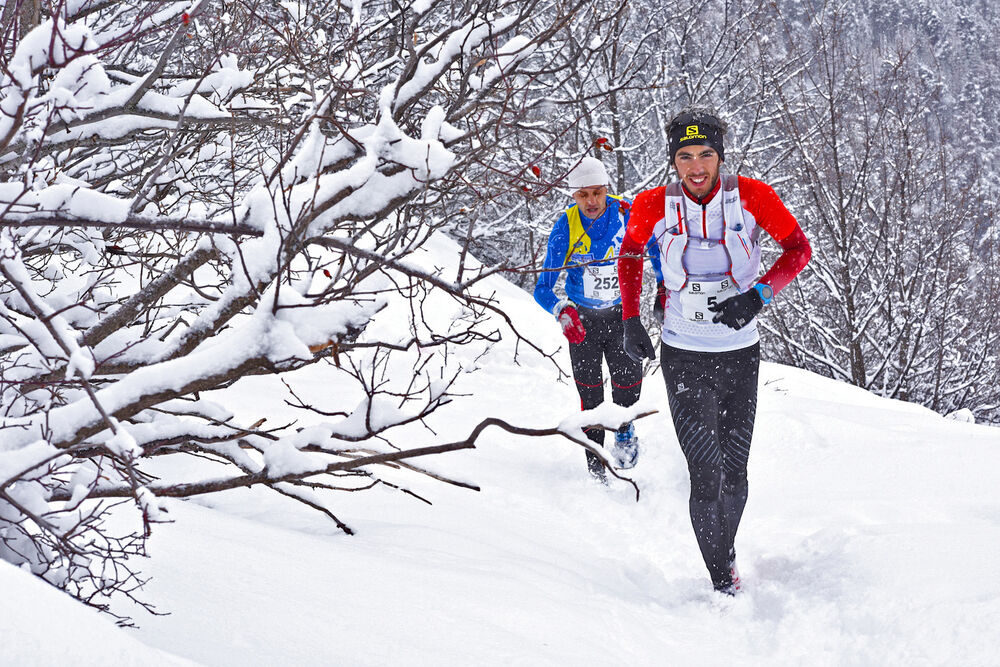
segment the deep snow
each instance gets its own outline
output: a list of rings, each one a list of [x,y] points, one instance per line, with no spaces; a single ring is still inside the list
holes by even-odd
[[[433,502],[433,507],[390,488],[325,496],[328,507],[358,533],[347,537],[321,516],[264,490],[230,492],[208,500],[166,503],[174,522],[156,527],[143,571],[153,577],[144,597],[171,615],[157,618],[121,604],[141,628],[124,630],[1,562],[4,617],[0,621],[0,664],[183,664],[185,659],[208,665],[462,665],[769,664],[852,665],[998,664],[995,646],[1000,610],[996,557],[1000,543],[1000,429],[951,421],[917,406],[874,397],[858,389],[792,368],[763,364],[757,427],[750,459],[750,497],[736,545],[745,591],[735,599],[720,599],[712,591],[687,517],[687,476],[666,409],[666,396],[660,374],[647,375],[642,404],[661,411],[636,423],[643,445],[638,467],[629,472],[642,489],[639,501],[624,482],[603,489],[587,478],[582,450],[563,438],[529,439],[488,429],[475,449],[414,462],[482,487],[480,493],[454,487],[412,473],[390,472],[390,478]],[[460,388],[472,395],[431,421],[439,436],[413,426],[407,436],[415,447],[463,438],[481,418],[496,415],[525,426],[553,427],[580,405],[572,385],[557,382],[553,366],[525,355],[517,366],[505,343],[482,361],[480,372],[464,377]],[[527,295],[498,279],[490,282],[521,329],[548,350],[562,344],[557,325]],[[272,379],[248,378],[234,386],[248,422],[266,410],[272,423],[303,416],[272,403],[285,389]],[[329,367],[316,366],[286,378],[299,394],[320,403],[334,388]],[[444,264],[455,248],[445,239],[434,240],[431,258]]]

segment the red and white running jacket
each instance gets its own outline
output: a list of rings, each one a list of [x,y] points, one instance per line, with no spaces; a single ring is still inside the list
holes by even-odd
[[[691,321],[681,313],[681,291],[692,288],[691,281],[732,279],[740,293],[751,288],[760,270],[759,234],[765,230],[785,251],[759,281],[771,286],[775,294],[790,283],[808,262],[812,250],[797,222],[771,187],[760,181],[742,176],[722,175],[712,192],[700,200],[692,196],[678,183],[641,192],[634,200],[625,239],[621,247],[618,269],[624,320],[638,315],[642,273],[641,255],[649,237],[654,236],[658,245],[667,297],[662,333],[662,340],[670,346],[699,351],[722,351],[740,349],[759,340],[755,320],[739,331],[709,321]]]

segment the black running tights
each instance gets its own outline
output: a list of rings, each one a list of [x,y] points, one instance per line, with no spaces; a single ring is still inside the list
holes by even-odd
[[[689,507],[693,528],[705,563],[715,586],[722,587],[731,583],[729,561],[747,497],[747,464],[755,417],[759,360],[759,344],[732,351],[715,353],[680,350],[663,344],[661,348],[661,363],[677,438],[687,461],[691,484]]]
[[[604,392],[602,362],[606,359],[610,375],[612,398],[615,404],[627,407],[638,401],[641,388],[641,364],[628,357],[623,348],[623,327],[621,305],[603,309],[577,308],[587,334],[580,344],[569,346],[573,374],[583,410],[595,408],[604,401]],[[588,429],[586,433],[589,439],[599,446],[603,446],[604,434],[603,429]],[[587,451],[588,465],[601,467],[599,461]]]

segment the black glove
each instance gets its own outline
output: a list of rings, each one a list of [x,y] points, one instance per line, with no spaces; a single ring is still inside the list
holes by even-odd
[[[654,318],[661,323],[663,322],[666,300],[667,295],[664,283],[658,281],[656,295],[654,302],[653,309]]]
[[[709,304],[708,309],[716,313],[713,318],[713,322],[718,323],[720,322],[736,330],[740,329],[752,320],[760,311],[764,304],[756,289],[752,289],[729,298],[719,303]]]
[[[643,358],[654,359],[655,355],[653,346],[647,333],[638,316],[634,316],[623,321],[624,331],[624,335],[623,348],[630,358],[635,361],[641,361]]]

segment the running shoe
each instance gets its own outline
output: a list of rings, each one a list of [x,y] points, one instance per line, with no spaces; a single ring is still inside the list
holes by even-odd
[[[611,453],[619,469],[629,469],[636,465],[639,452],[639,444],[633,425],[630,421],[625,427],[616,432],[615,437],[615,444]]]
[[[728,563],[733,586],[735,591],[737,592],[741,590],[741,581],[738,569],[736,563],[735,550],[731,549],[729,553],[729,561]]]
[[[586,453],[588,465],[588,470],[591,476],[598,482],[606,486],[608,485],[608,480],[604,465],[598,457],[589,451]]]

